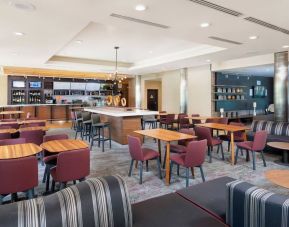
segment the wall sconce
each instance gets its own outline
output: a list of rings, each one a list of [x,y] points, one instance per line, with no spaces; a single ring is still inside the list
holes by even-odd
[[[220,113],[222,118],[224,115],[224,108],[220,108]]]

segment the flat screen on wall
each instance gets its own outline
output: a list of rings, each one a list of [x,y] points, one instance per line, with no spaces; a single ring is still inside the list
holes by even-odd
[[[41,88],[41,82],[37,81],[38,82],[29,82],[29,87],[32,88]]]
[[[12,84],[13,88],[25,88],[25,81],[13,81]]]
[[[254,97],[265,97],[266,95],[266,88],[263,86],[254,86]]]

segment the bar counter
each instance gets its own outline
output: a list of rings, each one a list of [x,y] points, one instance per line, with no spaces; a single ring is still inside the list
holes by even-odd
[[[70,108],[73,107],[78,107],[83,106],[80,104],[24,104],[20,105],[10,105],[0,106],[0,111],[23,111],[23,113],[21,114],[17,114],[15,117],[22,119],[26,118],[28,112],[30,113],[31,117],[35,117],[41,120],[56,121],[66,121],[70,120]],[[5,118],[9,118],[10,116],[6,115],[8,116],[0,116],[1,119]]]
[[[136,135],[133,131],[141,129],[141,117],[145,115],[157,115],[160,113],[157,111],[152,111],[142,110],[130,108],[100,107],[98,108],[84,108],[84,110],[92,113],[96,113],[100,114],[101,120],[103,122],[109,122],[111,126],[111,136],[114,141],[124,145],[127,144],[127,135],[131,134]],[[105,131],[105,136],[107,136],[109,132]]]

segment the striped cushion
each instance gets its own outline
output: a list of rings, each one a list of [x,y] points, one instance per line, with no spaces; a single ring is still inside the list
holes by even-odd
[[[132,227],[132,218],[131,207],[126,186],[122,178],[118,176],[109,176],[101,178],[92,178],[51,195],[30,200],[14,203],[7,205],[0,206],[0,226],[37,227],[43,226],[48,227],[88,227],[92,226],[101,227]]]
[[[226,222],[232,227],[289,227],[289,198],[285,196],[275,194],[264,189],[261,189],[248,183],[241,181],[237,180],[227,184],[227,199]]]
[[[256,121],[256,120],[252,122],[251,128],[253,132],[259,131],[261,130],[265,130],[269,133],[268,134],[272,135],[289,136],[289,123],[285,122],[263,121],[265,120]]]

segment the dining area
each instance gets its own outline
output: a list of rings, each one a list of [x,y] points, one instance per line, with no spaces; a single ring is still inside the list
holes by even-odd
[[[30,199],[41,195],[50,194],[57,190],[65,188],[68,183],[74,184],[85,179],[90,174],[90,151],[86,142],[78,139],[70,139],[68,134],[51,129],[45,120],[31,119],[20,119],[10,118],[0,120],[0,177],[1,181],[0,190],[0,204],[13,202],[25,199]]]

